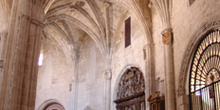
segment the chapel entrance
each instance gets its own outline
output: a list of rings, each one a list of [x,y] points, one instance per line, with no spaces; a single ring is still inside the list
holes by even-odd
[[[145,105],[145,91],[144,93],[145,87],[144,78],[142,73],[138,68],[132,67],[131,68],[126,70],[124,74],[122,76],[119,83],[118,87],[117,96],[117,100],[113,101],[117,104],[116,106],[117,110],[145,110],[146,106]]]
[[[198,46],[193,58],[191,66],[189,83],[190,101],[190,109],[193,110],[220,110],[220,33],[218,29],[209,32],[201,41],[199,46]]]

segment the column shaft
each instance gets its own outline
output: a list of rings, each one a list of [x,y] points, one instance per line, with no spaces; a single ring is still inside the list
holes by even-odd
[[[146,69],[145,82],[145,99],[146,99],[150,98],[149,97],[154,91],[153,86],[154,88],[154,80],[155,78],[153,70],[154,66],[153,59],[154,61],[154,58],[152,54],[153,54],[152,49],[153,51],[153,44],[150,44],[146,45],[144,49],[145,51],[145,65],[146,63],[145,69],[146,67],[145,71]],[[146,100],[146,109],[149,110],[150,108],[149,102]]]
[[[174,67],[173,56],[173,52],[172,37],[173,37],[172,34],[171,29],[169,29],[162,33],[163,41],[165,45],[164,44],[165,58],[165,83],[166,87],[165,100],[165,104],[166,110],[176,110],[175,105],[175,89],[174,72]]]

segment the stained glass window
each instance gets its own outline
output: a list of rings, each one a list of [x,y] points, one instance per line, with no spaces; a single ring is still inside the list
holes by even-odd
[[[129,46],[131,43],[131,18],[129,17],[125,22],[125,48]]]

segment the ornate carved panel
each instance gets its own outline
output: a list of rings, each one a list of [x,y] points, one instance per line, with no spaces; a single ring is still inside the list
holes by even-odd
[[[138,68],[131,67],[133,68],[128,69],[121,78],[120,82],[119,83],[117,95],[117,100],[113,101],[117,104],[117,110],[145,110],[145,95],[144,91],[145,87],[143,74],[141,72]]]

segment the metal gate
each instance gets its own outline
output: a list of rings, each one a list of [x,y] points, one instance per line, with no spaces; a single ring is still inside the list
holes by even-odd
[[[220,81],[216,81],[218,82],[215,82],[209,85],[202,88],[200,88],[200,89],[190,93],[190,109],[193,110],[220,110]]]

